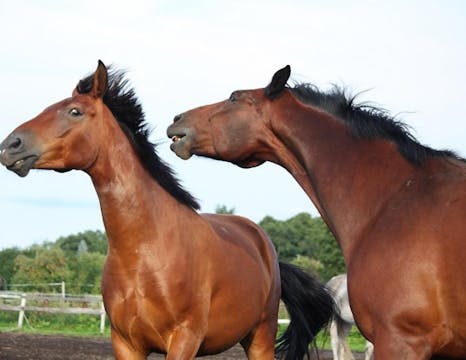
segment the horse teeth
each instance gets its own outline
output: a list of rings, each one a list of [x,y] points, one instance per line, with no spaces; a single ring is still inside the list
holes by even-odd
[[[173,136],[172,139],[173,142],[176,142],[180,140],[180,137],[178,136]]]
[[[15,166],[21,166],[24,162],[24,160],[22,159],[17,161],[16,161],[14,165]]]

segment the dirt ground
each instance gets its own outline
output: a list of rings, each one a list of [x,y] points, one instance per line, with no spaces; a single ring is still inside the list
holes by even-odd
[[[65,336],[36,335],[13,333],[0,333],[0,359],[5,360],[56,360],[60,359],[77,360],[83,359],[88,360],[109,360],[113,359],[113,354],[111,344],[109,339],[101,338],[88,338]],[[232,360],[247,359],[240,345],[235,347],[219,355],[204,357],[204,359]],[[332,356],[330,352],[326,351],[321,351],[318,357],[322,360],[331,360]],[[148,359],[163,359],[165,356],[153,354]],[[363,359],[362,354],[356,354],[356,360]]]

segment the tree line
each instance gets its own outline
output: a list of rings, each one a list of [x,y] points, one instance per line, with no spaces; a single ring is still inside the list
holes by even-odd
[[[52,290],[48,284],[66,281],[66,292],[75,294],[90,293],[99,294],[102,269],[107,251],[107,239],[105,233],[98,231],[86,231],[59,238],[54,242],[46,241],[40,245],[36,244],[24,249],[20,249],[16,247],[8,248],[0,251],[0,277],[3,289],[26,291],[30,290],[48,292]],[[11,284],[25,285],[17,289],[11,288]]]
[[[0,251],[0,288],[11,289],[11,284],[26,284],[17,290],[26,291],[30,290],[50,292],[51,288],[45,284],[66,281],[66,293],[100,293],[100,286],[102,269],[107,251],[107,239],[105,233],[99,230],[93,231],[89,230],[31,246],[24,249],[12,247]],[[266,216],[258,223],[267,233],[276,247],[279,260],[294,263],[318,275],[322,281],[326,281],[332,276],[345,271],[345,264],[340,250],[334,238],[323,221],[320,217],[313,217],[307,213],[300,213],[287,220],[278,220],[270,216]],[[234,213],[234,209],[221,205],[216,208],[217,213]]]

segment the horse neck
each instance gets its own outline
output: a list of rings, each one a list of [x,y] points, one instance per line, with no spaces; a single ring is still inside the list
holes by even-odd
[[[348,263],[352,251],[366,229],[375,221],[378,213],[394,193],[400,189],[412,174],[413,168],[399,153],[394,144],[383,140],[370,140],[355,139],[342,121],[323,111],[301,104],[296,99],[290,97],[277,100],[277,109],[273,110],[271,118],[271,126],[276,138],[273,145],[275,149],[275,162],[288,170],[309,196],[341,246],[345,258]]]
[[[109,253],[133,254],[136,258],[141,247],[146,249],[149,243],[154,253],[164,253],[169,248],[159,249],[164,243],[160,238],[171,238],[172,241],[176,241],[171,224],[175,223],[181,218],[187,222],[195,213],[189,208],[181,204],[156,182],[145,169],[129,140],[115,120],[111,119],[105,123],[106,128],[103,133],[107,134],[105,142],[103,142],[96,160],[92,167],[87,170],[92,180],[98,196],[104,223],[109,242]],[[171,237],[163,237],[167,232],[171,232]]]

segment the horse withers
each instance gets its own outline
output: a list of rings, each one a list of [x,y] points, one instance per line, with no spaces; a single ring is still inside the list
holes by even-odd
[[[268,160],[286,168],[311,199],[340,245],[347,267],[349,297],[354,316],[360,330],[374,345],[375,359],[426,359],[438,357],[466,358],[466,273],[463,268],[466,258],[466,161],[450,151],[438,150],[422,145],[407,131],[407,127],[383,110],[364,105],[360,106],[342,90],[336,87],[326,93],[307,83],[287,86],[291,68],[287,66],[275,73],[269,85],[264,88],[235,91],[224,101],[190,110],[176,116],[166,134],[174,140],[170,147],[180,158],[187,159],[193,154],[231,162],[242,167],[254,167]]]
[[[177,181],[172,171],[158,156],[153,145],[148,140],[148,132],[141,105],[121,72],[109,73],[100,61],[95,73],[80,81],[70,97],[50,106],[33,119],[19,126],[0,144],[0,162],[20,176],[26,176],[30,169],[83,170],[90,176],[98,196],[109,244],[109,248],[103,271],[102,282],[103,301],[111,323],[112,346],[117,359],[142,359],[152,352],[167,353],[167,359],[191,359],[198,355],[216,354],[240,342],[250,359],[273,359],[279,300],[284,299],[292,321],[279,342],[278,354],[290,360],[301,359],[307,353],[309,343],[330,318],[333,310],[333,300],[321,283],[292,265],[278,262],[273,245],[260,227],[243,217],[197,213],[198,203]]]

